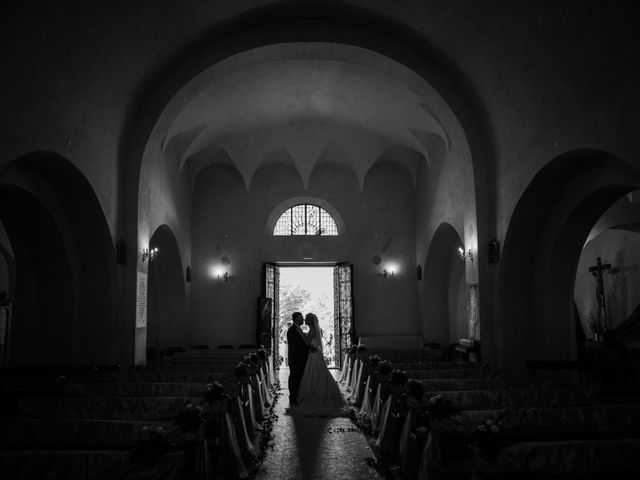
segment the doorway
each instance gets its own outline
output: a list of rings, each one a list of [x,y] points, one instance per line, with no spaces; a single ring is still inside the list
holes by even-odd
[[[288,366],[287,357],[286,333],[291,323],[291,317],[294,312],[299,311],[305,315],[310,312],[316,314],[318,318],[325,361],[330,368],[336,366],[334,342],[335,322],[334,312],[333,267],[313,266],[296,266],[294,267],[280,267],[280,291],[278,325],[280,333],[279,338],[279,350],[285,366]],[[309,330],[306,324],[302,328],[305,333]]]
[[[292,313],[298,311],[304,314],[311,312],[317,315],[321,332],[324,356],[329,368],[340,368],[346,352],[356,340],[353,318],[352,265],[347,263],[326,265],[302,264],[291,265],[273,264],[264,264],[264,298],[269,299],[271,323],[271,343],[275,366],[288,366],[286,338],[286,332],[290,325]]]

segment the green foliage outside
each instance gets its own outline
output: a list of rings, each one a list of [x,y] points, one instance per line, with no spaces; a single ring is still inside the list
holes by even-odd
[[[305,315],[310,312],[316,314],[319,320],[321,330],[323,331],[323,348],[325,359],[329,366],[333,366],[335,353],[333,344],[334,328],[333,329],[334,315],[333,298],[327,294],[315,296],[308,290],[296,285],[281,284],[280,288],[279,305],[279,310],[280,316],[279,321],[280,343],[286,342],[286,332],[290,325],[291,317],[294,312],[299,311]],[[284,351],[280,351],[281,355],[284,355]],[[286,348],[286,344],[282,347]]]

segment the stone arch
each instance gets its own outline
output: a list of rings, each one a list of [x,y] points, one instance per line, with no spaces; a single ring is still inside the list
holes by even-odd
[[[424,263],[424,271],[421,295],[424,307],[421,328],[426,342],[437,342],[444,346],[467,336],[467,303],[468,293],[466,288],[465,263],[459,256],[458,251],[464,244],[458,231],[449,223],[444,222],[440,224],[433,236]]]
[[[112,239],[104,214],[93,189],[82,173],[66,159],[52,152],[35,152],[14,160],[0,172],[0,217],[6,229],[15,258],[15,279],[14,318],[12,323],[10,364],[43,364],[100,363],[117,362],[121,356],[115,297],[117,284],[115,255]]]
[[[149,237],[149,217],[154,205],[149,198],[149,187],[155,163],[163,159],[161,146],[168,125],[190,98],[189,90],[198,88],[203,79],[198,77],[210,67],[237,54],[267,46],[297,42],[341,44],[365,49],[388,58],[407,68],[433,88],[428,110],[437,115],[439,122],[447,128],[447,145],[451,146],[451,158],[455,157],[465,171],[461,178],[469,180],[464,188],[471,200],[463,213],[465,221],[478,227],[475,242],[482,249],[495,234],[495,194],[493,184],[494,158],[489,123],[472,89],[459,77],[453,61],[447,63],[422,33],[408,30],[392,23],[386,18],[365,7],[337,8],[316,10],[310,15],[309,6],[273,5],[265,6],[223,21],[210,35],[180,49],[183,55],[160,67],[139,90],[142,94],[131,107],[119,153],[120,170],[124,185],[120,190],[118,228],[124,238],[133,244],[143,245]],[[478,269],[478,281],[489,280],[480,299],[481,311],[491,314],[492,279],[485,267]],[[125,307],[132,315],[135,308],[135,268],[129,266],[126,279]]]
[[[640,187],[640,173],[628,163],[605,152],[585,149],[568,152],[553,159],[537,173],[517,203],[510,222],[505,240],[499,275],[499,291],[501,306],[493,332],[496,344],[493,363],[500,366],[523,367],[526,359],[551,360],[573,359],[576,355],[573,292],[578,261],[589,232],[600,216],[616,201],[626,193]]]
[[[172,345],[185,345],[186,337],[187,306],[186,301],[185,273],[177,240],[169,225],[163,224],[156,229],[152,236],[149,244],[151,249],[158,248],[158,254],[156,258],[149,262],[148,275],[147,346],[160,350]]]
[[[123,196],[119,204],[123,210],[138,211],[137,222],[119,226],[133,242],[135,235],[148,239],[148,225],[144,225],[145,212],[150,207],[143,197],[150,170],[154,162],[161,158],[164,139],[163,128],[188,100],[190,95],[178,95],[181,89],[210,66],[236,54],[263,46],[302,41],[331,42],[361,47],[388,57],[406,66],[434,86],[446,101],[450,111],[442,117],[443,121],[461,122],[447,140],[450,144],[460,141],[459,152],[472,166],[474,180],[483,188],[473,188],[477,206],[487,207],[493,201],[491,141],[485,129],[488,123],[474,107],[478,103],[472,98],[472,93],[463,87],[463,83],[444,70],[436,52],[425,40],[416,38],[416,34],[391,24],[383,17],[366,8],[334,8],[329,12],[320,9],[310,18],[308,6],[268,5],[229,20],[211,36],[184,48],[185,55],[159,71],[158,75],[149,79],[147,86],[139,90],[146,93],[132,109],[128,124],[131,128],[120,146],[120,159],[123,175],[129,187],[121,189]],[[479,233],[480,238],[490,238],[494,229],[494,219],[488,215],[488,207],[478,224],[488,226]],[[126,223],[128,216],[122,215],[120,219]]]

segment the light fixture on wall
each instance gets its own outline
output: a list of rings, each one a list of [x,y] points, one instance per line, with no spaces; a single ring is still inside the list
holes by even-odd
[[[159,253],[159,249],[157,247],[155,248],[150,248],[152,249],[147,248],[143,249],[141,254],[142,256],[142,262],[144,262],[148,260],[150,262],[156,259]]]
[[[382,274],[383,278],[395,277],[394,276],[395,273],[393,269],[383,269]]]
[[[225,272],[217,274],[217,278],[218,280],[222,280],[226,282],[228,281],[230,277],[229,273],[225,271]]]
[[[465,251],[462,247],[458,247],[458,254],[461,259],[464,260],[468,259],[473,262],[473,253],[470,247],[465,253]]]

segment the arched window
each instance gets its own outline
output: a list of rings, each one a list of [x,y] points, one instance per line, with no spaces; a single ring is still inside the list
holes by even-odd
[[[275,225],[273,235],[279,236],[308,235],[337,236],[339,234],[336,222],[332,216],[324,209],[316,205],[304,203],[296,205],[288,209],[280,216]]]

